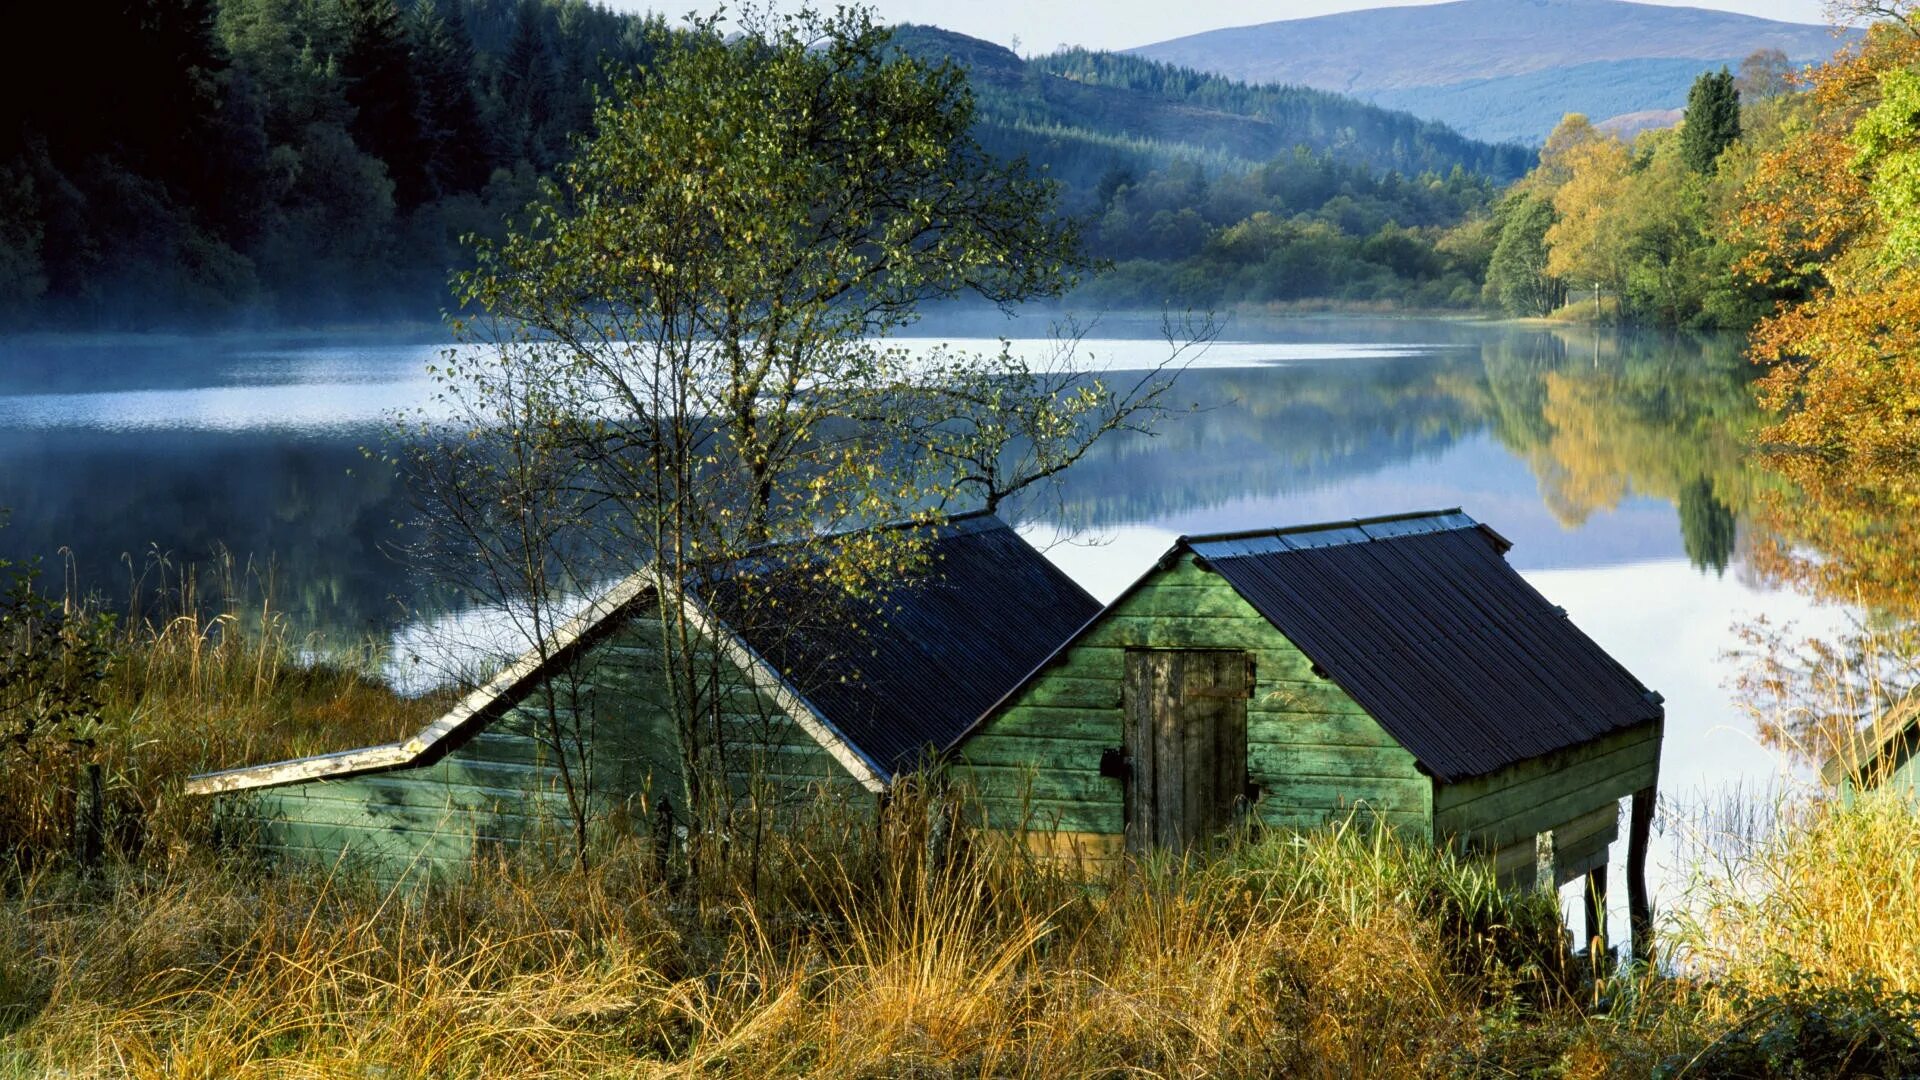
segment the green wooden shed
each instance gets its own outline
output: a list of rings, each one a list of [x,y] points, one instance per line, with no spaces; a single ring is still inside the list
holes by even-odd
[[[1841,791],[1843,797],[1850,798],[1863,791],[1874,790],[1897,793],[1920,801],[1920,694],[1913,694],[1892,705],[1868,727],[1858,732],[1822,764],[1822,778]]]
[[[481,850],[553,835],[572,819],[558,763],[564,749],[597,820],[655,828],[662,802],[678,798],[680,757],[659,663],[658,581],[642,570],[599,597],[539,649],[529,651],[416,734],[401,742],[195,776],[185,790],[222,799],[225,820],[282,863],[342,865],[382,880],[461,874]],[[854,799],[876,794],[951,742],[1100,607],[1095,600],[991,513],[955,518],[931,532],[927,571],[859,608],[802,624],[729,616],[728,579],[677,591],[678,603],[719,655],[726,769],[736,795],[802,807],[826,790]],[[555,715],[565,718],[565,738],[552,738]]]
[[[1486,856],[1506,882],[1588,881],[1590,935],[1603,912],[1609,846],[1618,836],[1620,799],[1632,799],[1628,882],[1639,950],[1649,916],[1643,871],[1663,730],[1663,704],[1507,564],[1508,541],[1456,509],[1289,528],[1182,537],[1149,571],[1068,640],[955,742],[949,767],[977,791],[989,826],[1027,830],[1059,849],[1090,855],[1190,844],[1247,815],[1281,827],[1308,827],[1363,810],[1407,835]]]

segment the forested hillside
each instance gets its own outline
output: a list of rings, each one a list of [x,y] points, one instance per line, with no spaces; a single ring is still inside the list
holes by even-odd
[[[1186,160],[1213,171],[1242,170],[1288,155],[1300,145],[1330,154],[1342,162],[1410,174],[1447,171],[1456,166],[1506,179],[1516,178],[1532,164],[1532,152],[1518,145],[1496,145],[1465,138],[1447,127],[1328,92],[1292,86],[1252,86],[1178,67],[1114,53],[1069,50],[1028,61],[999,46],[933,27],[907,26],[896,31],[896,42],[905,51],[932,59],[951,59],[969,69],[978,102],[979,135],[988,146],[1007,154],[1026,154],[1072,188],[1091,188],[1105,171],[1117,165],[1138,169]]]
[[[462,260],[461,235],[496,232],[591,122],[592,104],[609,71],[647,62],[662,23],[576,0],[83,0],[25,5],[14,15],[18,41],[85,43],[84,61],[0,66],[0,324],[98,329],[259,322],[357,322],[434,317],[447,302],[447,272]],[[977,135],[992,153],[1024,157],[1063,185],[1069,212],[1098,215],[1096,253],[1144,260],[1191,256],[1217,231],[1258,211],[1325,214],[1356,245],[1390,221],[1400,226],[1441,225],[1482,198],[1477,180],[1445,177],[1457,168],[1511,179],[1530,164],[1522,150],[1470,141],[1440,126],[1318,91],[1248,87],[1136,59],[1076,52],[1029,62],[998,46],[930,28],[901,28],[901,49],[968,67],[978,99]]]
[[[403,11],[390,0],[82,0],[21,5],[13,13],[13,39],[62,51],[60,63],[8,63],[0,71],[0,320],[108,329],[248,317],[339,320],[435,315],[462,232],[493,229],[503,213],[524,202],[537,175],[565,153],[569,135],[585,124],[604,62],[630,64],[646,58],[646,23],[580,3],[514,3],[509,0],[433,0]]]

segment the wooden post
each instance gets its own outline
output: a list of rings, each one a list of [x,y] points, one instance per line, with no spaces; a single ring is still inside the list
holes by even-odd
[[[670,798],[664,796],[657,805],[654,828],[654,856],[656,864],[656,871],[661,881],[665,881],[668,875],[671,850],[674,837],[675,818]]]
[[[1551,894],[1556,893],[1558,887],[1555,848],[1555,839],[1553,830],[1547,830],[1536,834],[1536,871],[1535,886],[1538,891]]]
[[[1633,793],[1630,818],[1628,860],[1629,913],[1632,955],[1637,963],[1651,963],[1653,956],[1652,910],[1645,875],[1646,856],[1656,800],[1656,788],[1648,787]]]
[[[104,850],[104,798],[101,769],[98,763],[91,762],[84,765],[82,772],[84,778],[78,796],[81,805],[76,816],[76,853],[78,861],[85,870],[92,871],[100,866]]]
[[[1585,927],[1590,957],[1598,958],[1608,952],[1609,948],[1605,927],[1608,880],[1608,865],[1604,861],[1586,875],[1585,902]]]

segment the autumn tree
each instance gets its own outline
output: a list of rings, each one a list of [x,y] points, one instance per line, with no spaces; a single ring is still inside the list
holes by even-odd
[[[1548,197],[1570,178],[1580,151],[1590,143],[1608,137],[1598,130],[1583,113],[1568,113],[1550,132],[1541,149],[1537,164],[1520,183],[1519,187]]]
[[[1762,284],[1789,282],[1810,292],[1807,300],[1787,305],[1756,329],[1753,352],[1772,369],[1764,384],[1769,405],[1782,411],[1782,420],[1765,433],[1770,443],[1880,471],[1907,468],[1920,444],[1920,417],[1912,396],[1920,381],[1920,237],[1913,213],[1920,169],[1920,79],[1912,74],[1920,59],[1920,39],[1903,30],[1880,26],[1861,48],[1813,71],[1809,113],[1783,146],[1762,158],[1746,191],[1736,225],[1754,251],[1741,265],[1742,273]]]
[[[522,633],[540,649],[566,594],[648,565],[663,708],[676,725],[678,805],[694,836],[729,836],[729,744],[722,721],[737,688],[687,604],[719,606],[738,630],[754,619],[782,633],[834,615],[837,600],[875,596],[919,567],[928,527],[953,511],[988,506],[1069,466],[1105,433],[1150,422],[1167,382],[1158,371],[1113,383],[1073,373],[1071,356],[1037,361],[1013,353],[909,352],[888,342],[929,300],[970,294],[1001,305],[1060,294],[1086,264],[1075,227],[1055,213],[1054,187],[1019,164],[990,157],[974,138],[972,101],[963,70],[904,56],[864,11],[754,18],[739,36],[723,37],[714,18],[660,40],[651,66],[621,78],[595,114],[594,133],[503,243],[483,243],[459,290],[480,315],[461,327],[478,350],[456,355],[443,383],[461,437],[424,439],[415,469],[444,549],[499,567],[490,600],[529,612]]]
[[[1569,148],[1562,157],[1567,176],[1551,196],[1556,219],[1545,238],[1549,251],[1546,272],[1574,284],[1575,289],[1592,282],[1620,295],[1626,278],[1631,232],[1619,211],[1632,179],[1632,162],[1626,148],[1616,137],[1589,138]]]
[[[1920,686],[1920,547],[1912,527],[1920,501],[1920,266],[1916,266],[1912,227],[1912,178],[1920,161],[1920,127],[1911,74],[1920,64],[1920,35],[1910,19],[1873,27],[1861,44],[1811,71],[1804,105],[1781,144],[1758,159],[1734,220],[1739,239],[1751,249],[1739,270],[1762,288],[1790,288],[1799,294],[1756,327],[1751,354],[1768,369],[1760,384],[1762,400],[1779,418],[1759,434],[1769,469],[1778,479],[1761,509],[1754,564],[1769,576],[1864,612],[1861,625],[1829,640],[1801,641],[1776,626],[1752,631],[1753,670],[1742,689],[1764,708],[1762,734],[1778,745],[1810,748],[1815,757],[1830,751],[1860,723]]]

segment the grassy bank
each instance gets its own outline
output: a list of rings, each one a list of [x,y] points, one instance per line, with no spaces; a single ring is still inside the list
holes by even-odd
[[[0,1077],[596,1077],[707,1073],[758,1076],[1897,1076],[1920,1070],[1912,991],[1920,976],[1920,824],[1907,807],[1866,799],[1853,809],[1803,804],[1783,808],[1773,832],[1701,873],[1694,895],[1661,925],[1676,974],[1599,972],[1569,950],[1551,900],[1496,890],[1483,869],[1348,822],[1312,834],[1246,833],[1187,863],[1164,860],[1073,878],[985,836],[934,870],[922,813],[904,796],[881,826],[847,824],[786,838],[753,868],[662,869],[643,842],[614,842],[585,872],[526,854],[429,893],[388,894],[344,875],[275,875],[209,848],[200,809],[173,794],[188,771],[394,737],[441,705],[396,697],[343,662],[313,668],[272,613],[230,607],[212,618],[187,614],[118,628],[103,685],[103,717],[86,752],[103,766],[115,826],[103,868],[84,874],[69,858],[70,791],[18,755],[3,759],[11,858],[0,872]]]
[[[94,764],[102,777],[102,823],[109,849],[122,858],[180,857],[203,837],[204,805],[177,797],[182,780],[195,772],[388,741],[415,730],[446,707],[446,696],[409,698],[394,694],[376,676],[379,649],[371,644],[357,650],[325,649],[294,631],[257,580],[229,559],[182,571],[163,565],[135,585],[131,616],[106,617],[91,603],[66,601],[47,611],[0,621],[0,650],[50,652],[76,639],[87,639],[86,672],[62,695],[27,692],[10,699],[25,712],[41,712],[40,723],[21,729],[7,717],[0,724],[0,851],[31,866],[68,853],[80,809],[91,797],[84,768]],[[64,721],[45,699],[63,697],[84,703],[85,718]]]
[[[123,867],[92,883],[58,872],[18,879],[1,908],[0,1073],[136,1076],[601,1076],[713,1071],[749,1075],[1425,1075],[1475,1069],[1489,1052],[1613,1062],[1641,1074],[1689,1029],[1662,1030],[1664,1008],[1629,1026],[1638,1045],[1620,1047],[1616,1028],[1596,1023],[1576,972],[1564,967],[1551,906],[1494,892],[1477,872],[1355,829],[1307,837],[1253,838],[1202,864],[1150,866],[1091,888],[1050,875],[1006,850],[988,850],[941,874],[922,874],[911,843],[820,858],[793,851],[787,878],[754,894],[663,884],[644,850],[612,851],[588,874],[505,864],[431,896],[392,897],[323,878],[264,878],[198,858],[160,870]]]

